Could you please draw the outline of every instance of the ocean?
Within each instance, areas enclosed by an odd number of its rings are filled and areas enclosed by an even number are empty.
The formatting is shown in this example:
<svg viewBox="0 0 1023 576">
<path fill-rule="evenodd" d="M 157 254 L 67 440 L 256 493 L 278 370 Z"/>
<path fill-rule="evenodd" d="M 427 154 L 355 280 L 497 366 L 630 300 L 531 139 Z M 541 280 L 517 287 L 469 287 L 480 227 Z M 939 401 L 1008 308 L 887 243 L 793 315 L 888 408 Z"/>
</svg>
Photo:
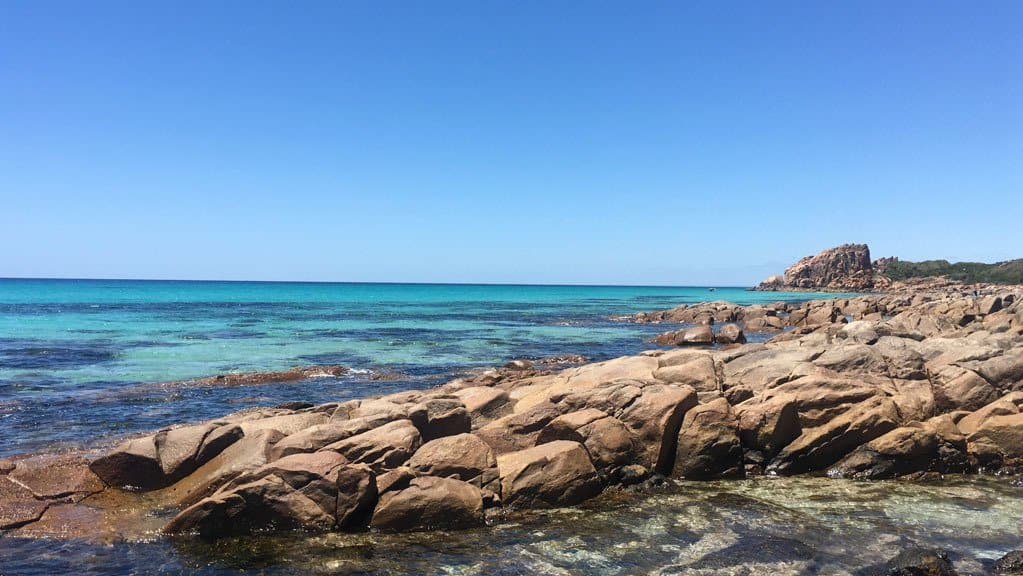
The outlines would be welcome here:
<svg viewBox="0 0 1023 576">
<path fill-rule="evenodd" d="M 245 408 L 292 401 L 325 402 L 437 385 L 466 371 L 519 359 L 578 353 L 597 361 L 652 348 L 649 338 L 668 327 L 614 321 L 611 316 L 717 299 L 743 304 L 824 296 L 819 294 L 751 292 L 738 288 L 297 283 L 79 280 L 0 280 L 0 455 L 102 448 L 124 437 L 177 423 L 209 419 Z M 514 517 L 480 530 L 410 534 L 290 534 L 229 539 L 214 543 L 153 537 L 142 541 L 101 542 L 0 537 L 0 575 L 98 574 L 502 574 L 856 574 L 907 547 L 919 545 L 949 548 L 959 568 L 981 572 L 993 556 L 1020 542 L 1017 504 L 1019 488 L 995 478 L 967 478 L 928 485 L 897 482 L 862 482 L 801 477 L 718 482 L 682 482 L 651 494 L 620 494 L 575 508 Z M 172 382 L 227 372 L 278 370 L 313 364 L 342 364 L 352 369 L 344 376 L 248 386 L 183 385 Z"/>
<path fill-rule="evenodd" d="M 0 438 L 0 456 L 45 450 L 103 446 L 123 436 L 181 422 L 208 419 L 249 407 L 296 401 L 319 403 L 435 385 L 475 367 L 503 364 L 510 359 L 579 354 L 598 360 L 634 353 L 653 346 L 645 341 L 665 327 L 611 321 L 611 316 L 720 298 L 742 304 L 807 299 L 815 294 L 750 292 L 740 288 L 668 287 L 399 284 L 0 279 Z M 346 376 L 272 385 L 231 387 L 159 386 L 155 384 L 231 372 L 268 371 L 317 364 L 340 364 L 352 369 Z M 385 381 L 372 379 L 376 374 L 394 374 Z"/>
</svg>

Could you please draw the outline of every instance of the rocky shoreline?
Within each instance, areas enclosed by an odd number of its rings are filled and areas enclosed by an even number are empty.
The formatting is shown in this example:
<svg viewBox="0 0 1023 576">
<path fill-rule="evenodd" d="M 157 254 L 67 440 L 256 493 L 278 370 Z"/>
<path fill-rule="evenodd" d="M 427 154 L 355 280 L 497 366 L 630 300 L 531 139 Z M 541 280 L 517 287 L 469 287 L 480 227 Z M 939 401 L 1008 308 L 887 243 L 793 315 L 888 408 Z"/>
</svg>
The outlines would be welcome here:
<svg viewBox="0 0 1023 576">
<path fill-rule="evenodd" d="M 516 510 L 576 505 L 611 490 L 656 484 L 664 478 L 713 479 L 769 474 L 819 474 L 860 479 L 935 478 L 951 473 L 1020 474 L 1023 461 L 1023 288 L 953 285 L 791 305 L 738 306 L 713 302 L 628 317 L 635 322 L 683 323 L 683 331 L 698 329 L 702 338 L 673 337 L 662 341 L 683 346 L 559 370 L 520 361 L 427 390 L 314 406 L 300 404 L 238 413 L 208 422 L 169 429 L 128 441 L 104 455 L 45 455 L 0 461 L 0 527 L 8 536 L 140 537 L 157 531 L 213 538 L 271 530 L 346 531 L 396 531 L 470 528 Z M 766 343 L 740 344 L 742 332 L 777 331 Z"/>
</svg>

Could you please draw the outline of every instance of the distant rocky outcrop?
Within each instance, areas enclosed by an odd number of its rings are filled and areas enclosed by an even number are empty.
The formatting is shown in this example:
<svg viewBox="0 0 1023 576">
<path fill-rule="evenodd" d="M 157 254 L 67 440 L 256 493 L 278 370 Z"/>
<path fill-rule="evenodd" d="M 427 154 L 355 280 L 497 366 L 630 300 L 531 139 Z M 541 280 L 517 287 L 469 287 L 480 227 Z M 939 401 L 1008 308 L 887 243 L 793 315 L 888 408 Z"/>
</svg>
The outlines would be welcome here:
<svg viewBox="0 0 1023 576">
<path fill-rule="evenodd" d="M 818 290 L 855 292 L 860 291 L 870 291 L 876 287 L 877 279 L 871 259 L 869 247 L 865 244 L 843 244 L 843 245 L 825 250 L 815 255 L 805 257 L 786 269 L 782 276 L 771 276 L 758 286 L 757 290 Z"/>
</svg>

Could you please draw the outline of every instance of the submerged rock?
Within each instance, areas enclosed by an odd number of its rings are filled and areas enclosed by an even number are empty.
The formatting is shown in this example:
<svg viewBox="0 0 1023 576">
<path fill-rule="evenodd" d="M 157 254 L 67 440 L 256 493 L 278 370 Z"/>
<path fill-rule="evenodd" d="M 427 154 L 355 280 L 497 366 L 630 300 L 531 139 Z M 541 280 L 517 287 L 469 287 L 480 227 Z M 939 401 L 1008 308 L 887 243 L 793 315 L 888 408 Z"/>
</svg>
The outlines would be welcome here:
<svg viewBox="0 0 1023 576">
<path fill-rule="evenodd" d="M 917 548 L 903 551 L 887 563 L 884 570 L 879 573 L 888 576 L 958 576 L 945 551 L 938 550 Z"/>
</svg>

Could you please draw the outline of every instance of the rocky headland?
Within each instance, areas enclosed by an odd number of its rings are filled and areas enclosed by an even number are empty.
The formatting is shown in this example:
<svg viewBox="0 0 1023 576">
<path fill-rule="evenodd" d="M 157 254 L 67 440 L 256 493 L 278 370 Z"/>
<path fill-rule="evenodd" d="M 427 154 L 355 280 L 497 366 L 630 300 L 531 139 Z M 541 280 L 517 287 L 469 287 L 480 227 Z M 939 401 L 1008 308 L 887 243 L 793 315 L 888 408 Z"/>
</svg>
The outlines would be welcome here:
<svg viewBox="0 0 1023 576">
<path fill-rule="evenodd" d="M 903 261 L 895 257 L 884 257 L 872 261 L 869 247 L 865 244 L 844 244 L 801 259 L 786 269 L 783 274 L 769 277 L 752 290 L 775 291 L 876 292 L 903 291 L 907 288 L 926 286 L 930 289 L 967 284 L 993 284 L 1014 285 L 1023 284 L 1023 259 L 988 264 L 975 262 L 950 262 L 943 260 L 916 262 Z"/>
</svg>

